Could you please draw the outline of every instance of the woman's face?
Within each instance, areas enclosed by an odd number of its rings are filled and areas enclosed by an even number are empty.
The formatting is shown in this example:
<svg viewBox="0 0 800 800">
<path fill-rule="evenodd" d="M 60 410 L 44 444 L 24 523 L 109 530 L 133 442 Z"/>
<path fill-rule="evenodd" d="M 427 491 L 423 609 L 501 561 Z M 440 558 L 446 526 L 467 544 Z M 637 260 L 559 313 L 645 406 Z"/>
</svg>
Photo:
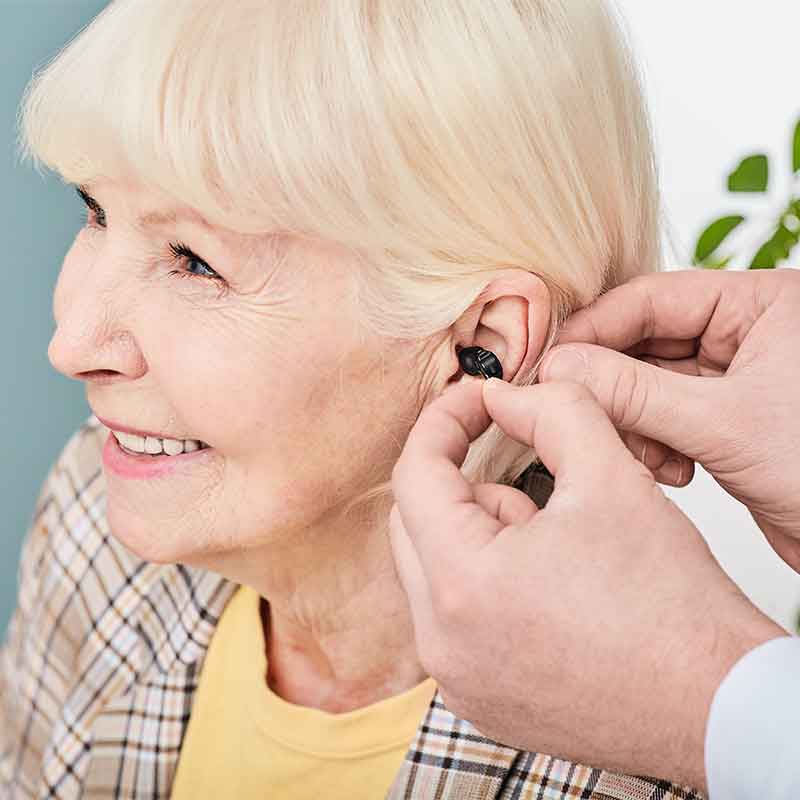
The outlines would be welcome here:
<svg viewBox="0 0 800 800">
<path fill-rule="evenodd" d="M 358 332 L 351 268 L 339 252 L 305 243 L 241 235 L 184 218 L 162 226 L 137 228 L 134 221 L 145 212 L 166 207 L 163 198 L 127 183 L 97 182 L 86 188 L 101 208 L 92 210 L 64 260 L 54 295 L 55 331 L 47 353 L 54 367 L 69 377 L 85 381 L 90 409 L 106 420 L 175 439 L 198 439 L 212 448 L 155 478 L 128 478 L 106 468 L 108 519 L 116 538 L 146 560 L 214 566 L 244 548 L 290 541 L 298 532 L 318 528 L 346 536 L 347 528 L 336 531 L 335 508 L 378 480 L 386 479 L 417 413 L 417 392 L 427 360 L 414 352 Z M 169 245 L 185 244 L 199 259 L 175 259 Z M 410 420 L 398 430 L 398 418 Z M 226 283 L 211 280 L 218 273 Z"/>
</svg>

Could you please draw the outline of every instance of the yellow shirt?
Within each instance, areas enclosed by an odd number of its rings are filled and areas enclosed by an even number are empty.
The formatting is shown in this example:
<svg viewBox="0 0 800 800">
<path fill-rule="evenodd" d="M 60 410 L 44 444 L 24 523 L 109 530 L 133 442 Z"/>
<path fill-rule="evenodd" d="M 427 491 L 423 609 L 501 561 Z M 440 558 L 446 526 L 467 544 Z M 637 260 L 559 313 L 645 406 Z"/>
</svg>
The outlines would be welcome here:
<svg viewBox="0 0 800 800">
<path fill-rule="evenodd" d="M 386 795 L 437 688 L 430 678 L 409 691 L 355 711 L 334 714 L 289 703 L 271 691 L 266 682 L 267 664 L 257 591 L 243 584 L 229 600 L 214 632 L 200 678 L 171 793 L 171 800 L 201 800 L 205 798 L 279 798 L 283 800 L 374 800 Z"/>
</svg>

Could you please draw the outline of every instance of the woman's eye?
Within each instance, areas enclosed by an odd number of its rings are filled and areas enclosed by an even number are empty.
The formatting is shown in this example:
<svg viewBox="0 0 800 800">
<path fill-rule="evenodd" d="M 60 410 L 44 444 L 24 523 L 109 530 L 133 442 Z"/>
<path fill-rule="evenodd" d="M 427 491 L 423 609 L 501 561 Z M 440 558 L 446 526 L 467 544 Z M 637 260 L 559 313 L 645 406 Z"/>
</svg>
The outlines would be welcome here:
<svg viewBox="0 0 800 800">
<path fill-rule="evenodd" d="M 204 278 L 223 287 L 227 284 L 225 279 L 214 270 L 202 259 L 185 245 L 180 243 L 175 244 L 170 243 L 169 248 L 176 262 L 181 260 L 188 266 L 192 264 L 199 264 L 205 273 L 186 270 L 171 270 L 167 275 L 185 278 Z M 88 210 L 88 215 L 85 223 L 90 227 L 105 230 L 107 226 L 105 212 L 97 202 L 80 187 L 77 187 L 77 191 Z"/>
<path fill-rule="evenodd" d="M 201 265 L 201 268 L 212 274 L 200 274 L 188 271 L 184 271 L 176 270 L 170 271 L 169 275 L 184 276 L 189 277 L 194 276 L 207 278 L 213 281 L 220 282 L 225 280 L 209 266 L 204 260 L 200 258 L 190 249 L 186 245 L 170 243 L 169 247 L 176 260 L 183 260 L 187 267 L 193 263 Z"/>
</svg>

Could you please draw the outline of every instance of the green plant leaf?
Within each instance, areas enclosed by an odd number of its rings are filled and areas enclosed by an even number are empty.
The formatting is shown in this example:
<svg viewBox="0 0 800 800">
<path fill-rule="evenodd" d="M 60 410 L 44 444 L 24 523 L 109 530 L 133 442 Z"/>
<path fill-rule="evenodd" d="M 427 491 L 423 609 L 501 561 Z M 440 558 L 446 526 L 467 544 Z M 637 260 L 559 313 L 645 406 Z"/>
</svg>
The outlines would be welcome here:
<svg viewBox="0 0 800 800">
<path fill-rule="evenodd" d="M 769 161 L 767 156 L 763 154 L 757 154 L 746 158 L 742 161 L 734 172 L 728 176 L 728 191 L 733 192 L 765 192 L 768 186 L 769 174 Z"/>
<path fill-rule="evenodd" d="M 774 250 L 771 245 L 771 242 L 767 242 L 758 251 L 748 268 L 752 270 L 757 269 L 770 269 L 776 267 L 776 260 Z"/>
<path fill-rule="evenodd" d="M 800 120 L 799 120 L 795 129 L 793 147 L 793 169 L 795 173 L 800 172 Z"/>
<path fill-rule="evenodd" d="M 694 258 L 696 264 L 701 264 L 707 260 L 716 250 L 733 230 L 744 221 L 744 217 L 740 215 L 734 215 L 721 218 L 711 223 L 703 232 L 698 239 L 695 251 Z"/>
<path fill-rule="evenodd" d="M 766 269 L 773 268 L 783 261 L 787 259 L 800 240 L 800 234 L 792 232 L 781 221 L 772 237 L 760 248 L 748 269 Z"/>
</svg>

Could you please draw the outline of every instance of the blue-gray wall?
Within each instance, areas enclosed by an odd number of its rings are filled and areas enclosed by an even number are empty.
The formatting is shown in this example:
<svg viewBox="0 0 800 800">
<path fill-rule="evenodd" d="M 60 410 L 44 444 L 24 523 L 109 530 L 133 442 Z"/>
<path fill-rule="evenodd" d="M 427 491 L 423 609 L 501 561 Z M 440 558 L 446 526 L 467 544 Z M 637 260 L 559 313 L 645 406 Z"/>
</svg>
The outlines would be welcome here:
<svg viewBox="0 0 800 800">
<path fill-rule="evenodd" d="M 38 492 L 49 468 L 72 433 L 89 413 L 83 383 L 69 380 L 51 368 L 46 352 L 54 327 L 52 315 L 52 293 L 62 261 L 85 214 L 74 189 L 64 186 L 58 177 L 48 172 L 45 180 L 29 165 L 20 165 L 16 150 L 16 115 L 24 89 L 34 71 L 45 63 L 105 6 L 107 0 L 1 0 L 0 5 L 0 137 L 2 157 L 0 164 L 0 216 L 2 227 L 2 288 L 0 294 L 0 359 L 4 368 L 0 395 L 0 501 L 4 513 L 0 541 L 0 639 L 4 636 L 17 596 L 17 571 L 21 542 L 29 524 Z"/>
</svg>

